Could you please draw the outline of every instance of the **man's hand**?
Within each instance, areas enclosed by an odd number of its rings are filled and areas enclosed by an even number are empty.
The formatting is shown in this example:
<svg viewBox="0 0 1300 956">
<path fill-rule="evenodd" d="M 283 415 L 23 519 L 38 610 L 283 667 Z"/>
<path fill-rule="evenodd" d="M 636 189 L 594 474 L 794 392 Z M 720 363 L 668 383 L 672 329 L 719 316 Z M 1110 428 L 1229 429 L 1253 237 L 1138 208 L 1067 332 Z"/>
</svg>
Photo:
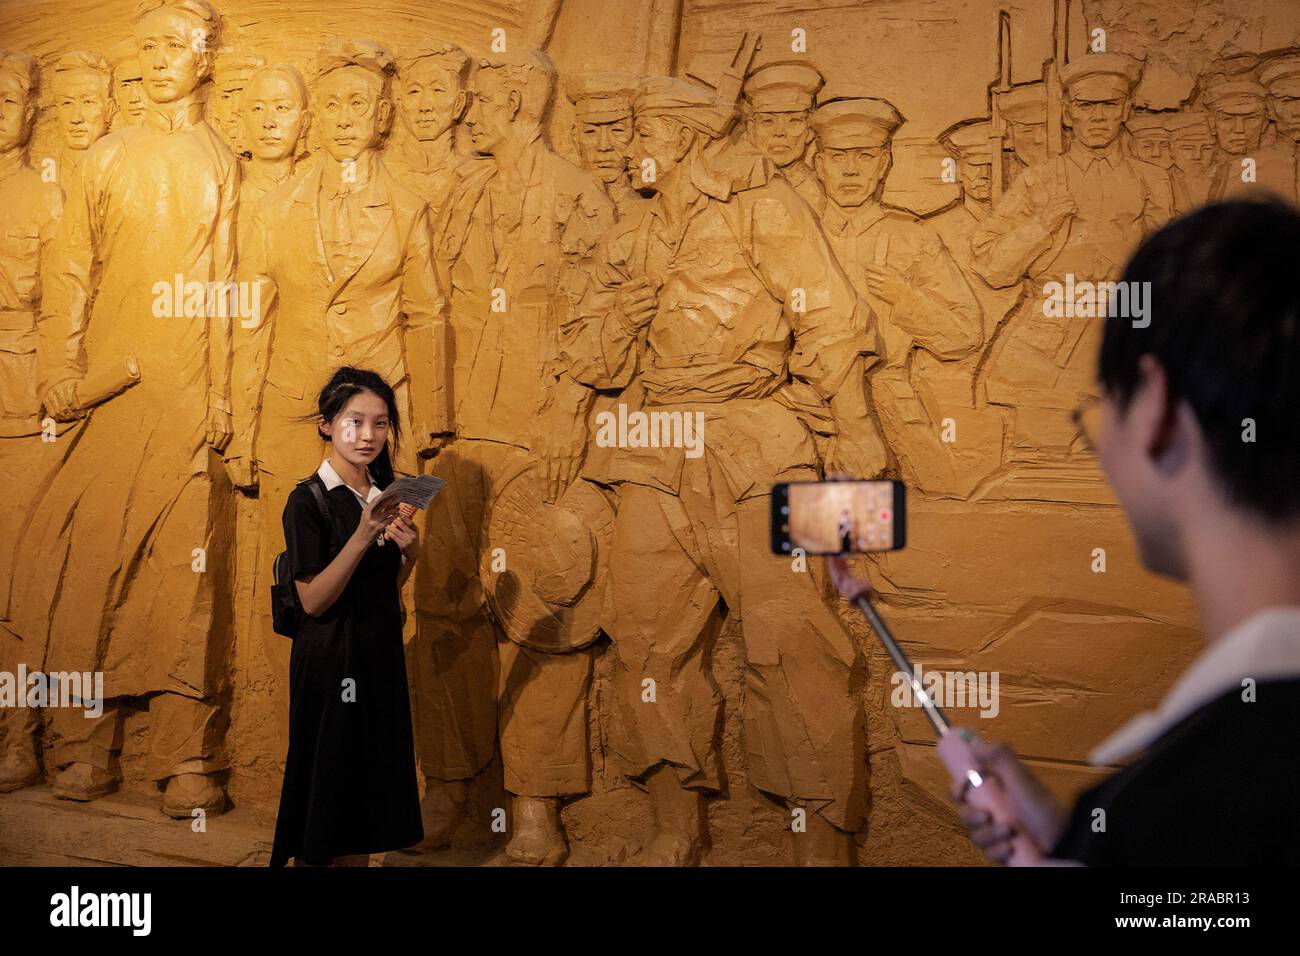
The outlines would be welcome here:
<svg viewBox="0 0 1300 956">
<path fill-rule="evenodd" d="M 616 306 L 625 327 L 634 332 L 638 332 L 652 321 L 658 310 L 657 290 L 653 282 L 643 275 L 621 284 L 616 299 Z"/>
<path fill-rule="evenodd" d="M 882 264 L 866 263 L 865 274 L 867 289 L 874 296 L 891 305 L 895 305 L 904 300 L 909 294 L 910 286 L 902 273 L 890 266 Z"/>
<path fill-rule="evenodd" d="M 1016 819 L 1012 822 L 994 822 L 989 813 L 964 803 L 965 781 L 954 781 L 950 794 L 961 806 L 959 816 L 969 831 L 971 839 L 992 862 L 1006 863 L 1012 854 L 1011 839 L 1014 830 L 1024 834 L 1045 856 L 1053 848 L 1066 828 L 1067 811 L 1032 773 L 1025 767 L 1005 745 L 991 745 L 977 739 L 971 742 L 971 749 L 979 763 L 979 773 L 996 777 L 1003 787 Z"/>
<path fill-rule="evenodd" d="M 543 421 L 553 425 L 540 431 L 535 440 L 533 450 L 546 491 L 544 500 L 548 503 L 554 503 L 572 481 L 576 478 L 584 456 L 586 444 L 586 430 L 584 420 L 555 422 L 556 416 L 546 416 Z"/>
<path fill-rule="evenodd" d="M 861 577 L 855 576 L 849 565 L 846 555 L 834 555 L 827 558 L 827 566 L 830 573 L 830 578 L 838 592 L 851 603 L 855 603 L 859 597 L 870 595 L 874 589 L 869 579 L 865 574 Z"/>
<path fill-rule="evenodd" d="M 240 491 L 249 494 L 257 488 L 258 484 L 256 467 L 251 458 L 244 450 L 241 453 L 232 457 L 226 457 L 223 462 L 228 476 L 232 484 Z"/>
<path fill-rule="evenodd" d="M 1077 205 L 1069 193 L 1058 196 L 1054 197 L 1042 206 L 1039 211 L 1041 219 L 1048 232 L 1054 234 L 1062 227 L 1066 220 L 1077 213 Z"/>
<path fill-rule="evenodd" d="M 233 420 L 232 413 L 210 405 L 207 436 L 207 442 L 218 452 L 223 452 L 233 434 Z"/>
<path fill-rule="evenodd" d="M 42 401 L 48 415 L 53 416 L 57 420 L 64 421 L 77 417 L 79 413 L 78 402 L 76 394 L 77 379 L 66 379 L 49 387 Z"/>
</svg>

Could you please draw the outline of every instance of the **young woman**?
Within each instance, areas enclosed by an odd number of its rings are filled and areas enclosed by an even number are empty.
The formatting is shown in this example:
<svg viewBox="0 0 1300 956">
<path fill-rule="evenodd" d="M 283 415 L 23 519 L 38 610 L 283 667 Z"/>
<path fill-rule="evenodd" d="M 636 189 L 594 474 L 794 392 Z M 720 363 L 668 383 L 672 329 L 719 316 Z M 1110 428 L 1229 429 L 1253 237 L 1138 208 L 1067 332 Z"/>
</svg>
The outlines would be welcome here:
<svg viewBox="0 0 1300 956">
<path fill-rule="evenodd" d="M 291 652 L 289 746 L 270 866 L 282 866 L 293 856 L 297 865 L 367 866 L 370 854 L 411 846 L 423 840 L 403 647 L 399 591 L 414 566 L 419 547 L 418 532 L 402 505 L 375 509 L 373 502 L 393 479 L 389 441 L 395 454 L 399 436 L 399 418 L 392 389 L 374 372 L 347 367 L 338 370 L 318 396 L 317 430 L 332 447 L 316 474 L 290 492 L 283 515 L 287 557 L 305 615 Z M 316 482 L 332 516 L 327 524 L 309 485 Z"/>
</svg>

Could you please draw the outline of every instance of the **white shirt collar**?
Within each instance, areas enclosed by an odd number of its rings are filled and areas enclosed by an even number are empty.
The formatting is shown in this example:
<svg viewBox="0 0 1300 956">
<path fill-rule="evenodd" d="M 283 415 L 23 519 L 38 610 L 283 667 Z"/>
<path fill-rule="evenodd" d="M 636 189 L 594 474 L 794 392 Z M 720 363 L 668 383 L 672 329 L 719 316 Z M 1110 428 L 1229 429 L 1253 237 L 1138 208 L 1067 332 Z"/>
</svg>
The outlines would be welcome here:
<svg viewBox="0 0 1300 956">
<path fill-rule="evenodd" d="M 346 484 L 331 464 L 327 457 L 322 462 L 317 472 L 326 486 L 327 490 L 331 490 L 337 486 Z M 347 486 L 364 506 L 383 492 L 375 484 L 367 468 L 366 473 L 370 483 L 368 495 L 364 497 L 354 488 Z"/>
<path fill-rule="evenodd" d="M 1232 689 L 1240 689 L 1245 678 L 1257 681 L 1300 677 L 1300 605 L 1266 607 L 1257 612 L 1203 651 L 1174 683 L 1158 708 L 1138 715 L 1092 750 L 1088 761 L 1094 765 L 1114 764 L 1145 749 L 1166 731 L 1204 705 Z"/>
</svg>

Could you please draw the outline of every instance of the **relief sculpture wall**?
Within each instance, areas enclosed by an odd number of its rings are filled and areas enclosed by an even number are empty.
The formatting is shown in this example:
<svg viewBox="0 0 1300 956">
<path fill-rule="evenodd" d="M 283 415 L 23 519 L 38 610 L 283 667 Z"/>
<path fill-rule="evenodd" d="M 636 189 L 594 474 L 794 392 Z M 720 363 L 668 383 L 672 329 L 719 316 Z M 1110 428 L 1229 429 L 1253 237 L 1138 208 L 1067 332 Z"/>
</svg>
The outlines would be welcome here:
<svg viewBox="0 0 1300 956">
<path fill-rule="evenodd" d="M 405 649 L 427 842 L 407 863 L 972 863 L 922 711 L 899 701 L 891 666 L 853 610 L 832 599 L 821 567 L 769 554 L 769 487 L 836 471 L 907 482 L 909 547 L 867 560 L 898 636 L 925 670 L 980 674 L 993 694 L 952 714 L 1029 760 L 1064 797 L 1093 781 L 1087 751 L 1162 689 L 1196 651 L 1196 617 L 1185 592 L 1142 571 L 1120 512 L 1070 414 L 1090 394 L 1101 319 L 1127 254 L 1163 222 L 1210 199 L 1269 193 L 1300 199 L 1300 7 L 1283 0 L 882 0 L 796 4 L 778 0 L 373 0 L 0 0 L 0 477 L 12 496 L 0 536 L 0 671 L 101 673 L 104 708 L 0 706 L 0 861 L 57 863 L 72 853 L 50 814 L 56 798 L 84 814 L 95 860 L 150 860 L 114 821 L 133 798 L 175 859 L 265 862 L 287 748 L 289 641 L 273 632 L 268 596 L 286 498 L 326 452 L 308 417 L 330 372 L 346 364 L 376 370 L 394 388 L 405 430 L 395 469 L 448 481 L 421 521 L 423 555 L 403 593 Z M 185 841 L 194 808 L 206 810 L 225 850 Z M 678 428 L 675 441 L 650 443 L 635 424 L 648 411 Z M 18 825 L 49 828 L 33 847 L 6 837 Z M 1151 303 L 1123 299 L 1138 322 Z"/>
</svg>

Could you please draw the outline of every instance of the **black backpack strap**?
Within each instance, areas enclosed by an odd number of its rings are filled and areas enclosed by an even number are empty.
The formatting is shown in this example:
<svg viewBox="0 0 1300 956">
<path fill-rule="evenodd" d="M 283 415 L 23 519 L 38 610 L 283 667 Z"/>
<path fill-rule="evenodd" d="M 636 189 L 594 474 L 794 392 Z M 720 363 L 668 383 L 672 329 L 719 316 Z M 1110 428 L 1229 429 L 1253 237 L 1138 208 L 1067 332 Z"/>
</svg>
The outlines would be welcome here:
<svg viewBox="0 0 1300 956">
<path fill-rule="evenodd" d="M 314 476 L 306 481 L 325 521 L 328 532 L 328 546 L 333 551 L 335 539 L 332 515 L 320 486 L 320 482 Z"/>
</svg>

